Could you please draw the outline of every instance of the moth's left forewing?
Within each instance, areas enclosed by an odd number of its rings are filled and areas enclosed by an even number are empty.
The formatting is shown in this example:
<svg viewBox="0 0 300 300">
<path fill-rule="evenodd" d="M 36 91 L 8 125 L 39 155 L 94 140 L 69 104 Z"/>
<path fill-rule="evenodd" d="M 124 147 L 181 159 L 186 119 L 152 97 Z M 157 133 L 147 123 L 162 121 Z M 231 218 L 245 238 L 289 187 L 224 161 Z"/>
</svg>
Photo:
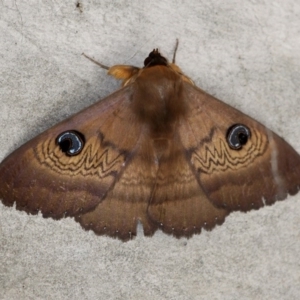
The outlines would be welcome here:
<svg viewBox="0 0 300 300">
<path fill-rule="evenodd" d="M 102 201 L 107 193 L 115 184 L 127 163 L 134 154 L 135 149 L 141 130 L 131 112 L 130 103 L 130 88 L 124 88 L 90 107 L 51 128 L 25 144 L 6 158 L 0 165 L 0 197 L 5 205 L 12 206 L 16 201 L 16 207 L 33 214 L 40 212 L 46 217 L 60 218 L 64 216 L 73 216 L 93 210 L 98 203 Z M 57 137 L 62 133 L 69 130 L 75 130 L 84 136 L 84 147 L 78 155 L 71 156 L 62 151 L 57 143 Z"/>
<path fill-rule="evenodd" d="M 286 197 L 288 193 L 294 194 L 299 190 L 300 180 L 300 157 L 293 148 L 277 135 L 253 119 L 186 82 L 185 87 L 184 101 L 188 107 L 186 117 L 180 121 L 179 133 L 191 166 L 198 181 L 208 197 L 216 206 L 230 210 L 239 210 L 246 211 L 250 209 L 257 209 L 265 204 L 271 204 Z M 234 124 L 244 124 L 250 131 L 250 136 L 247 142 L 239 149 L 231 149 L 227 139 L 228 131 Z"/>
</svg>

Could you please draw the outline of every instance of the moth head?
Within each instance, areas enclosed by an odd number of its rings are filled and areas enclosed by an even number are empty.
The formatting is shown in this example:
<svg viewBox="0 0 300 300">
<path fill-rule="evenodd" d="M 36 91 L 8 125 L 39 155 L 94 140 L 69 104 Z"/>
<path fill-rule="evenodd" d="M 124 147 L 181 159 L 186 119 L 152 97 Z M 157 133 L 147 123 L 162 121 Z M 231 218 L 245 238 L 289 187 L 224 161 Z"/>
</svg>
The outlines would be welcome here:
<svg viewBox="0 0 300 300">
<path fill-rule="evenodd" d="M 144 60 L 144 68 L 146 68 L 159 65 L 168 66 L 169 64 L 166 58 L 161 55 L 157 48 L 155 49 L 153 49 L 153 51 L 149 53 L 148 57 Z"/>
<path fill-rule="evenodd" d="M 182 80 L 194 85 L 194 82 L 182 72 L 182 71 L 175 63 L 175 55 L 177 47 L 176 47 L 172 62 L 171 64 L 164 56 L 162 56 L 157 48 L 153 49 L 145 59 L 144 62 L 144 67 L 142 68 L 137 67 L 128 65 L 115 65 L 109 68 L 108 69 L 108 74 L 118 79 L 123 80 L 122 86 L 125 86 L 135 81 L 135 80 L 142 72 L 147 72 L 150 67 L 156 67 L 160 68 L 162 67 L 166 67 L 165 72 L 169 71 L 174 72 L 180 75 Z M 106 67 L 100 64 L 100 66 L 107 68 Z"/>
</svg>

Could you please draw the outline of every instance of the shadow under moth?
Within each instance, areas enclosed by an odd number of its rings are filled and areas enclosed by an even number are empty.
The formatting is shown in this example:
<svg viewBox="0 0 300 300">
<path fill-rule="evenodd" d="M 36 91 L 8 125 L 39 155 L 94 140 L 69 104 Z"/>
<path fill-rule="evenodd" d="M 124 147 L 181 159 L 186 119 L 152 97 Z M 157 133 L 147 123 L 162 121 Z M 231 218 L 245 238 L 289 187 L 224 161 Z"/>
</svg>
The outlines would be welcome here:
<svg viewBox="0 0 300 300">
<path fill-rule="evenodd" d="M 276 134 L 248 116 L 213 97 L 195 86 L 175 63 L 175 54 L 171 64 L 155 48 L 145 60 L 143 68 L 123 65 L 118 65 L 108 68 L 98 63 L 101 67 L 109 69 L 107 73 L 123 81 L 122 88 L 95 104 L 54 126 L 22 146 L 6 158 L 0 165 L 0 197 L 5 205 L 12 206 L 16 203 L 16 208 L 31 214 L 41 212 L 43 216 L 58 219 L 72 216 L 83 228 L 92 230 L 97 234 L 115 237 L 125 241 L 135 236 L 138 221 L 142 224 L 145 235 L 150 236 L 158 229 L 178 237 L 189 237 L 196 233 L 200 233 L 202 228 L 209 230 L 222 223 L 231 211 L 246 211 L 274 203 L 298 192 L 300 184 L 300 157 L 292 147 Z"/>
</svg>

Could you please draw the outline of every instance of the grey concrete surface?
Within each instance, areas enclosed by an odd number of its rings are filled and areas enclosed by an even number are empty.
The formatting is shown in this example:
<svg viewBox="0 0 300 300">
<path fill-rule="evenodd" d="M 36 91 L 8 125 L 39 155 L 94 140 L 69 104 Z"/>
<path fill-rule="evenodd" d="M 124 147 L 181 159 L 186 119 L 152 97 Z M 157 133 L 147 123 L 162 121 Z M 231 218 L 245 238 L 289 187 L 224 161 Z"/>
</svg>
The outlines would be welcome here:
<svg viewBox="0 0 300 300">
<path fill-rule="evenodd" d="M 31 0 L 21 1 L 0 1 L 0 88 L 1 92 L 0 115 L 0 160 L 26 141 L 63 119 L 113 92 L 120 84 L 107 76 L 104 71 L 84 58 L 80 53 L 84 52 L 105 64 L 130 64 L 141 66 L 144 59 L 154 47 L 158 48 L 171 59 L 176 37 L 180 40 L 177 63 L 201 88 L 260 121 L 286 139 L 300 154 L 300 92 L 300 2 L 296 0 L 254 1 L 223 0 L 205 1 L 139 1 L 81 0 L 80 8 L 76 7 L 76 1 Z M 300 194 L 275 205 L 245 214 L 237 212 L 230 215 L 222 226 L 188 239 L 177 240 L 158 231 L 152 238 L 145 238 L 141 231 L 135 240 L 125 243 L 85 231 L 71 219 L 57 221 L 27 214 L 0 204 L 0 299 L 217 299 L 300 299 Z"/>
</svg>

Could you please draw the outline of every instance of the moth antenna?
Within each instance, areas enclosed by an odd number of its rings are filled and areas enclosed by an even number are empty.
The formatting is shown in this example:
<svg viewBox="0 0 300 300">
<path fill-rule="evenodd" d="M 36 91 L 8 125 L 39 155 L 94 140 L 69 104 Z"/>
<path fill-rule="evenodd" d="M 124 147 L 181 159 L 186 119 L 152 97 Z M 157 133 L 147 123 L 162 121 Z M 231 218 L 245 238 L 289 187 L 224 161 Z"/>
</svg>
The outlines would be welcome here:
<svg viewBox="0 0 300 300">
<path fill-rule="evenodd" d="M 173 56 L 172 63 L 175 64 L 175 60 L 178 47 L 179 43 L 179 41 L 177 37 L 176 42 Z"/>
<path fill-rule="evenodd" d="M 81 54 L 86 57 L 88 59 L 102 68 L 108 70 L 111 68 L 107 66 L 100 63 L 92 58 L 88 56 L 84 53 Z"/>
</svg>

